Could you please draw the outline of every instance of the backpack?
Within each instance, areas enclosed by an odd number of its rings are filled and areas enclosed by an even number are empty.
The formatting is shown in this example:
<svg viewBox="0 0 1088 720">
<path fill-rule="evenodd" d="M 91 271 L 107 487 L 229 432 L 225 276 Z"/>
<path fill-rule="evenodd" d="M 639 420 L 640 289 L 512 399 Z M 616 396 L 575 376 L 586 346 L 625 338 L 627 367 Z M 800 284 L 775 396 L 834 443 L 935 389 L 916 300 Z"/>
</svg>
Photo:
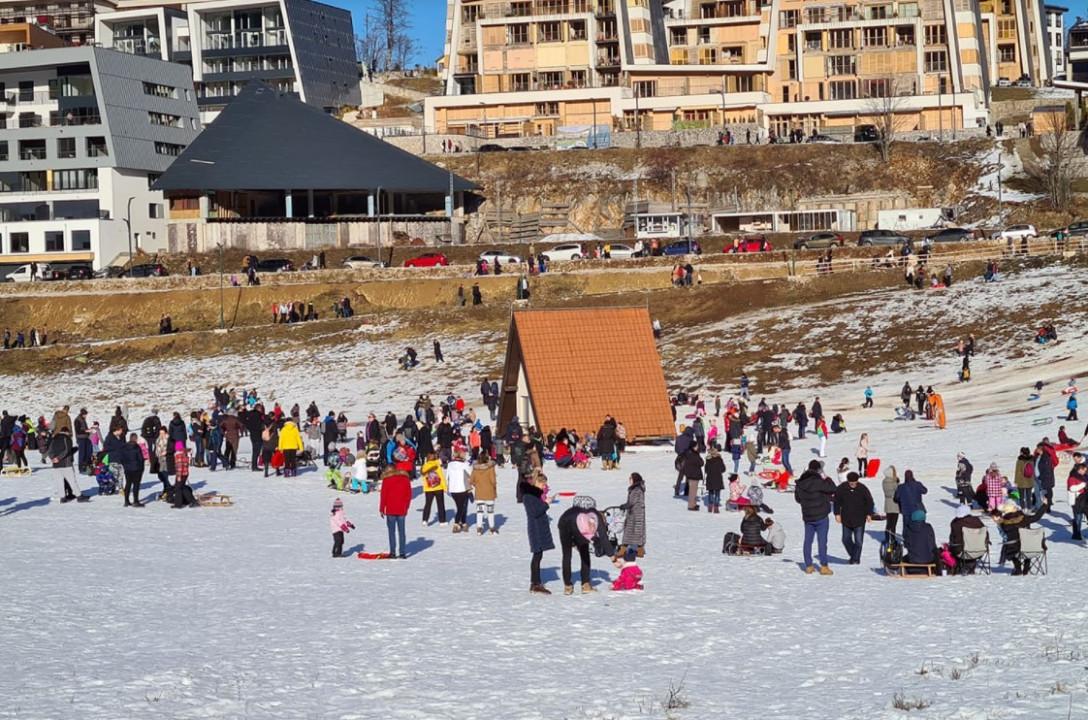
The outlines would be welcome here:
<svg viewBox="0 0 1088 720">
<path fill-rule="evenodd" d="M 737 554 L 741 538 L 739 534 L 735 532 L 726 532 L 723 538 L 723 544 L 722 553 L 730 555 Z"/>
<path fill-rule="evenodd" d="M 883 564 L 888 565 L 896 565 L 902 562 L 903 558 L 903 548 L 901 543 L 894 538 L 889 538 L 886 542 L 881 544 L 881 559 Z"/>
</svg>

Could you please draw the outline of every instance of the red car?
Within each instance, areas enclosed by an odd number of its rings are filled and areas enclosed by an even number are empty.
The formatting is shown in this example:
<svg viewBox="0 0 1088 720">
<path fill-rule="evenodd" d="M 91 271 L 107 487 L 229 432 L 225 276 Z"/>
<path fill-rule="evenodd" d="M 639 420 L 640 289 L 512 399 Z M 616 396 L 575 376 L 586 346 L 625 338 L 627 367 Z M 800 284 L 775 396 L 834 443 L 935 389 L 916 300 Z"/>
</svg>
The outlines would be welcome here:
<svg viewBox="0 0 1088 720">
<path fill-rule="evenodd" d="M 767 240 L 765 235 L 759 234 L 757 235 L 751 235 L 735 238 L 731 244 L 724 247 L 722 252 L 728 254 L 747 253 L 768 252 L 772 250 L 772 246 Z"/>
<path fill-rule="evenodd" d="M 449 262 L 447 257 L 441 253 L 426 253 L 411 259 L 405 260 L 404 267 L 425 267 L 448 266 Z"/>
</svg>

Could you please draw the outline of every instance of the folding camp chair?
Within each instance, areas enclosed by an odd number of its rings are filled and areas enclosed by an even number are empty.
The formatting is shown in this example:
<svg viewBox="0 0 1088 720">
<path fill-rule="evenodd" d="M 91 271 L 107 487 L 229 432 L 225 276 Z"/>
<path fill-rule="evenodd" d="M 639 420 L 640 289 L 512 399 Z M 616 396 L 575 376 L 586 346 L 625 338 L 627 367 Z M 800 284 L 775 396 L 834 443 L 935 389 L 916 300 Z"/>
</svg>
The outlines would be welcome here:
<svg viewBox="0 0 1088 720">
<path fill-rule="evenodd" d="M 1020 533 L 1020 544 L 1018 557 L 1024 568 L 1024 575 L 1047 575 L 1047 551 L 1045 545 L 1045 530 L 1041 528 L 1021 528 Z"/>
<path fill-rule="evenodd" d="M 991 574 L 991 564 L 988 531 L 984 528 L 963 528 L 963 539 L 964 543 L 961 551 L 958 556 L 959 561 L 965 563 L 974 562 L 974 569 L 969 574 L 973 574 L 980 570 L 987 575 Z"/>
</svg>

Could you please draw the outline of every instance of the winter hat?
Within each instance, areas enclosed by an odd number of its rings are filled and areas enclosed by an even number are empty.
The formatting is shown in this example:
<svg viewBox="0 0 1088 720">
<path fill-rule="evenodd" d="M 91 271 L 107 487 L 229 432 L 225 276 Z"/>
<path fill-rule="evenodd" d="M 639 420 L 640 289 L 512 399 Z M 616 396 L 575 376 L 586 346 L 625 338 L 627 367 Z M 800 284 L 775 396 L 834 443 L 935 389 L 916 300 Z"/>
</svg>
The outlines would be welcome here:
<svg viewBox="0 0 1088 720">
<path fill-rule="evenodd" d="M 970 512 L 969 508 L 965 505 L 959 505 L 956 511 L 956 518 L 964 518 L 969 516 Z"/>
<path fill-rule="evenodd" d="M 596 510 L 596 504 L 595 499 L 590 496 L 579 495 L 574 498 L 573 503 L 574 507 L 584 510 Z"/>
<path fill-rule="evenodd" d="M 333 505 L 333 510 L 334 512 L 343 508 L 343 503 L 341 498 L 335 498 Z"/>
<path fill-rule="evenodd" d="M 912 522 L 925 522 L 926 518 L 926 514 L 925 511 L 919 509 L 912 512 L 911 516 L 910 518 Z"/>
<path fill-rule="evenodd" d="M 965 454 L 961 452 L 957 454 L 957 460 L 961 460 L 965 459 Z"/>
<path fill-rule="evenodd" d="M 996 472 L 1000 471 L 999 470 L 998 465 L 997 466 L 996 462 L 992 462 L 989 466 L 989 471 Z"/>
</svg>

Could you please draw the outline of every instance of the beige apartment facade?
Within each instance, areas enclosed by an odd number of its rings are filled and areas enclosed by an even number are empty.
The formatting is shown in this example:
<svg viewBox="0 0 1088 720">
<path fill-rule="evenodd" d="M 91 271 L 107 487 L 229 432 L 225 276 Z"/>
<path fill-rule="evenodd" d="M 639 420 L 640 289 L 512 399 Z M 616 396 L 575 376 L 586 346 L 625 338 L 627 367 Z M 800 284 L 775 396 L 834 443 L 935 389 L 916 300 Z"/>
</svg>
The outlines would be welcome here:
<svg viewBox="0 0 1088 720">
<path fill-rule="evenodd" d="M 493 138 L 553 135 L 570 128 L 604 124 L 615 130 L 670 130 L 748 125 L 781 135 L 798 128 L 807 132 L 846 131 L 894 111 L 896 132 L 918 132 L 983 127 L 987 124 L 990 89 L 1004 79 L 1042 85 L 1052 80 L 1047 54 L 1045 10 L 1037 0 L 508 0 L 448 0 L 446 47 L 441 62 L 446 94 L 425 101 L 425 124 L 436 132 Z"/>
</svg>

